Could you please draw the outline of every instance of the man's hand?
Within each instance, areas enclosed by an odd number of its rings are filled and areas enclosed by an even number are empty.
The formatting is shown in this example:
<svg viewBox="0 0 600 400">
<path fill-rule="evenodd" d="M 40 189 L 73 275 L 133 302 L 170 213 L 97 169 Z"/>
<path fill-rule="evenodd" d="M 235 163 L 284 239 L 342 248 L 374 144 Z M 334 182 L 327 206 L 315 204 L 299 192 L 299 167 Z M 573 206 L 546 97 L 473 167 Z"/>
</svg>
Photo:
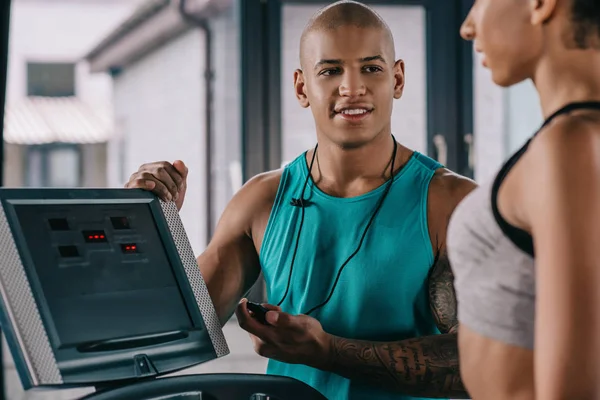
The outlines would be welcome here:
<svg viewBox="0 0 600 400">
<path fill-rule="evenodd" d="M 146 164 L 142 165 L 137 172 L 133 173 L 125 186 L 127 188 L 137 188 L 152 191 L 164 201 L 175 201 L 178 211 L 182 207 L 187 187 L 187 180 L 188 170 L 183 161 L 177 160 L 172 164 L 165 161 Z"/>
<path fill-rule="evenodd" d="M 247 302 L 244 298 L 239 304 L 236 310 L 236 314 L 240 327 L 250 333 L 256 353 L 264 357 L 291 364 L 302 364 L 317 368 L 324 368 L 328 362 L 332 336 L 326 333 L 319 322 L 315 319 L 306 315 L 293 315 L 282 312 L 279 307 L 263 304 L 264 307 L 270 310 L 265 314 L 268 325 L 264 325 L 254 318 L 247 307 Z"/>
<path fill-rule="evenodd" d="M 469 398 L 461 382 L 458 361 L 456 334 L 444 334 L 404 340 L 396 342 L 374 342 L 341 338 L 326 333 L 317 319 L 304 315 L 292 315 L 282 312 L 278 306 L 262 305 L 269 310 L 266 314 L 267 325 L 261 324 L 247 308 L 247 302 L 244 298 L 235 310 L 240 326 L 249 333 L 257 353 L 264 357 L 291 364 L 300 364 L 335 373 L 344 377 L 403 394 L 420 397 Z"/>
</svg>

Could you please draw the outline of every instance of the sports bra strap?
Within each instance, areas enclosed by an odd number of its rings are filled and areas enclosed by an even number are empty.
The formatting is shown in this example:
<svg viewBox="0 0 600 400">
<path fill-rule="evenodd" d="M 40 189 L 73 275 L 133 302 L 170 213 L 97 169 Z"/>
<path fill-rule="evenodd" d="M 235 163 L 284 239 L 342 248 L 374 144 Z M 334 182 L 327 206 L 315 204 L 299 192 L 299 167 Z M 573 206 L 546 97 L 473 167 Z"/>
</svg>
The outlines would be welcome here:
<svg viewBox="0 0 600 400">
<path fill-rule="evenodd" d="M 509 224 L 500 213 L 497 204 L 497 197 L 500 186 L 508 173 L 526 151 L 532 139 L 531 137 L 502 167 L 495 179 L 492 188 L 492 195 L 491 199 L 492 205 L 492 210 L 496 221 L 505 235 L 518 247 L 526 253 L 533 257 L 535 256 L 534 252 L 533 239 L 529 233 L 514 226 Z M 593 109 L 600 110 L 600 102 L 591 102 L 580 102 L 567 104 L 547 118 L 543 124 L 534 136 L 535 136 L 547 125 L 558 116 L 575 110 L 584 109 Z"/>
<path fill-rule="evenodd" d="M 540 129 L 544 127 L 557 117 L 563 114 L 566 114 L 572 111 L 582 109 L 596 109 L 600 110 L 600 101 L 588 101 L 584 102 L 576 102 L 570 103 L 564 106 L 552 114 L 545 120 Z"/>
</svg>

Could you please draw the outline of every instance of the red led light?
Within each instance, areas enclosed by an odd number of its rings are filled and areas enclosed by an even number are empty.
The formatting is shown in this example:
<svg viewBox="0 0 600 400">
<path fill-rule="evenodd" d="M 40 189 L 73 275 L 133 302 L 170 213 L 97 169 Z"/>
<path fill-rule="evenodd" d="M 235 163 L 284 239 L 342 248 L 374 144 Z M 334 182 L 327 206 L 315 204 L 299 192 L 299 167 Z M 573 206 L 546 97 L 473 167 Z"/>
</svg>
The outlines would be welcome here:
<svg viewBox="0 0 600 400">
<path fill-rule="evenodd" d="M 129 243 L 125 244 L 121 244 L 121 248 L 124 253 L 134 254 L 137 253 L 137 244 L 134 244 Z"/>
<path fill-rule="evenodd" d="M 102 243 L 107 242 L 107 237 L 103 230 L 97 230 L 93 231 L 89 230 L 91 231 L 83 231 L 83 236 L 86 242 L 91 243 Z"/>
</svg>

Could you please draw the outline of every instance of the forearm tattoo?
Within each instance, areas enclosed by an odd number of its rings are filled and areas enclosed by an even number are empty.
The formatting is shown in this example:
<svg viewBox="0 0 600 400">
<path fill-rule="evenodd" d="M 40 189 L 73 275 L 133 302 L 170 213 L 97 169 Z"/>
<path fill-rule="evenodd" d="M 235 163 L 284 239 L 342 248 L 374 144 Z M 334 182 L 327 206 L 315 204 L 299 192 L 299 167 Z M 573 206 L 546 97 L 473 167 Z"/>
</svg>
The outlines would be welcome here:
<svg viewBox="0 0 600 400">
<path fill-rule="evenodd" d="M 333 345 L 334 349 L 330 365 L 333 372 L 348 378 L 408 395 L 419 397 L 469 398 L 460 378 L 456 334 L 444 334 L 387 343 L 376 343 L 339 338 L 333 338 Z"/>
</svg>

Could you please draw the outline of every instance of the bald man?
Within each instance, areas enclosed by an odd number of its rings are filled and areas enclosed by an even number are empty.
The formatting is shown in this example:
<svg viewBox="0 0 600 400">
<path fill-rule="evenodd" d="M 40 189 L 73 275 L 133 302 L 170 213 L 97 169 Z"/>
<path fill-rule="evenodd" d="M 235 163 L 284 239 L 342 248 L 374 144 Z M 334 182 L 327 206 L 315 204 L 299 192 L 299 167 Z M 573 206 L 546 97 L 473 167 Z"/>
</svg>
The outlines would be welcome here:
<svg viewBox="0 0 600 400">
<path fill-rule="evenodd" d="M 302 107 L 310 107 L 315 121 L 318 143 L 281 170 L 263 173 L 248 181 L 226 207 L 214 236 L 198 263 L 221 321 L 225 323 L 235 310 L 240 326 L 251 334 L 257 353 L 269 358 L 268 373 L 296 378 L 316 388 L 329 399 L 383 399 L 468 398 L 459 376 L 456 338 L 457 318 L 452 275 L 445 252 L 446 225 L 455 206 L 474 187 L 474 183 L 449 171 L 435 161 L 396 142 L 391 131 L 392 102 L 403 95 L 404 62 L 395 59 L 393 38 L 386 24 L 374 11 L 360 3 L 345 1 L 325 7 L 310 20 L 301 38 L 300 67 L 294 74 L 296 97 Z M 151 190 L 181 208 L 185 195 L 187 170 L 182 161 L 144 164 L 126 186 Z M 263 271 L 268 295 L 266 321 L 261 321 L 242 298 Z"/>
</svg>

